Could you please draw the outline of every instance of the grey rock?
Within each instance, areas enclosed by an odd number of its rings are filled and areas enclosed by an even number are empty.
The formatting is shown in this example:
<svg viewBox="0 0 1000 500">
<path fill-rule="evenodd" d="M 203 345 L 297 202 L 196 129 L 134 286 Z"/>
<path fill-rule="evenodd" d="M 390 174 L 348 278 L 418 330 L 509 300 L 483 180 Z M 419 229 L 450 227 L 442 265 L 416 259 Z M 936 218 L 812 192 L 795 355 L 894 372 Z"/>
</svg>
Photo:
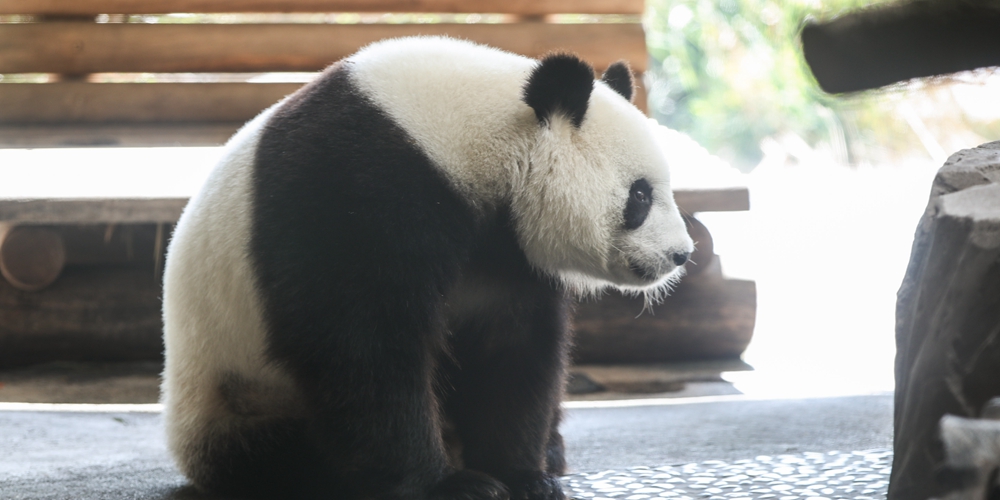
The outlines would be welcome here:
<svg viewBox="0 0 1000 500">
<path fill-rule="evenodd" d="M 889 494 L 891 500 L 921 500 L 946 493 L 944 485 L 936 480 L 934 472 L 944 460 L 944 451 L 939 438 L 938 421 L 946 414 L 975 418 L 984 403 L 1000 393 L 1000 141 L 953 154 L 939 172 L 933 184 L 927 209 L 917 227 L 908 268 L 897 296 L 896 331 L 895 456 Z"/>
</svg>

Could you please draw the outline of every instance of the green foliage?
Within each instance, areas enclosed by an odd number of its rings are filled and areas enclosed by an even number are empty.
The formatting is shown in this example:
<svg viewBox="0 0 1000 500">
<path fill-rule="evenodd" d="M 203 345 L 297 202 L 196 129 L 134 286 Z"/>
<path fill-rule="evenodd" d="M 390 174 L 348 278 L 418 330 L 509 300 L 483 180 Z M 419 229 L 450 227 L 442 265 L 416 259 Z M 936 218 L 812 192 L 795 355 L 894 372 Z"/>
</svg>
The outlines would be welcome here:
<svg viewBox="0 0 1000 500">
<path fill-rule="evenodd" d="M 820 91 L 802 57 L 798 35 L 802 25 L 809 16 L 827 18 L 839 12 L 871 4 L 872 0 L 825 0 L 822 5 L 815 0 L 648 0 L 646 22 L 648 46 L 651 57 L 649 105 L 654 116 L 662 123 L 690 135 L 711 151 L 746 171 L 757 164 L 762 156 L 760 145 L 764 139 L 791 132 L 800 136 L 809 144 L 846 152 L 845 135 L 836 100 Z"/>
</svg>

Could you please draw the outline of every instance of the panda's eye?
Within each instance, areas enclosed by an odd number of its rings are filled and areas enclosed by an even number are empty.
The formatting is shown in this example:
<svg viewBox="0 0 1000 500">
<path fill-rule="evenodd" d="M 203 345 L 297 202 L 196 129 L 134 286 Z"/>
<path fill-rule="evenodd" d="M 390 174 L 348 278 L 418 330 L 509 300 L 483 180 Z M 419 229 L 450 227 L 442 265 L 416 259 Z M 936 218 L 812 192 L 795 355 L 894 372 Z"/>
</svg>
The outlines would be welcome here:
<svg viewBox="0 0 1000 500">
<path fill-rule="evenodd" d="M 639 179 L 633 183 L 631 187 L 627 204 L 624 213 L 625 228 L 631 230 L 640 227 L 648 216 L 653 200 L 652 196 L 653 188 L 645 179 Z"/>
</svg>

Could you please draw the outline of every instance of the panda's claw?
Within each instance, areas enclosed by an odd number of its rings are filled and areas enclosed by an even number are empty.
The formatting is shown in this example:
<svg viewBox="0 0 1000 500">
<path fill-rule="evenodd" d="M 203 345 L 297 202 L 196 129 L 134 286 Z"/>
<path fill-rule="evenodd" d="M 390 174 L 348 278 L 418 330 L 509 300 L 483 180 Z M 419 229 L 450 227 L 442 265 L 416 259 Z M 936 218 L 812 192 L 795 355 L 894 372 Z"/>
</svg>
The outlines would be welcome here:
<svg viewBox="0 0 1000 500">
<path fill-rule="evenodd" d="M 540 471 L 531 471 L 518 474 L 517 477 L 507 479 L 507 485 L 510 490 L 510 500 L 567 500 L 559 480 L 556 476 Z"/>
<path fill-rule="evenodd" d="M 437 483 L 428 496 L 428 500 L 510 500 L 510 492 L 504 484 L 492 477 L 484 473 L 468 470 L 462 470 L 454 473 Z"/>
</svg>

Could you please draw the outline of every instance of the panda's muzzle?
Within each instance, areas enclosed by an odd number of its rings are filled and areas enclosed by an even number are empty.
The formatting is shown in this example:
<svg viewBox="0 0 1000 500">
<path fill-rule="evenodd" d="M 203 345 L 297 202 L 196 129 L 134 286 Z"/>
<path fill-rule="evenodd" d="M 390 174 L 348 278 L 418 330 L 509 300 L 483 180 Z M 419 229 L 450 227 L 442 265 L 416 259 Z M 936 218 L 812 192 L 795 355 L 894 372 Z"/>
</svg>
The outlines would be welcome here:
<svg viewBox="0 0 1000 500">
<path fill-rule="evenodd" d="M 690 252 L 669 252 L 666 257 L 656 265 L 651 266 L 640 263 L 630 259 L 629 262 L 629 268 L 631 272 L 644 281 L 655 281 L 659 279 L 667 272 L 671 271 L 676 268 L 682 266 L 689 260 Z"/>
<path fill-rule="evenodd" d="M 659 274 L 656 269 L 651 269 L 648 267 L 637 263 L 633 261 L 629 261 L 629 268 L 631 272 L 644 281 L 648 281 L 650 282 L 655 281 L 659 278 Z"/>
</svg>

